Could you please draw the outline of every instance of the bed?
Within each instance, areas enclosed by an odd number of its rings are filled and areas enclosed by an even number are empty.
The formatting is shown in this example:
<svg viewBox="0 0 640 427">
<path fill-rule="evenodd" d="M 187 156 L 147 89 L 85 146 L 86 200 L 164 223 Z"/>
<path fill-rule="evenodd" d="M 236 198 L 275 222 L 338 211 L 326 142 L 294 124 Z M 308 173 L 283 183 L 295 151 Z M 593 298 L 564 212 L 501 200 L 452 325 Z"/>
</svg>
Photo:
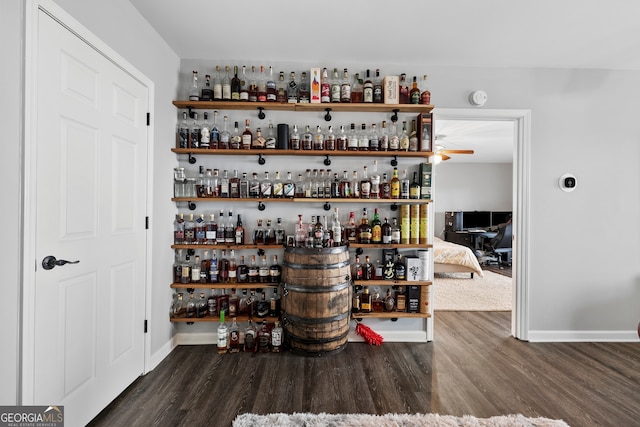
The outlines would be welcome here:
<svg viewBox="0 0 640 427">
<path fill-rule="evenodd" d="M 433 245 L 434 253 L 434 273 L 450 273 L 455 272 L 470 273 L 472 279 L 475 273 L 482 277 L 483 272 L 477 258 L 470 248 L 465 246 L 445 241 L 435 236 Z"/>
</svg>

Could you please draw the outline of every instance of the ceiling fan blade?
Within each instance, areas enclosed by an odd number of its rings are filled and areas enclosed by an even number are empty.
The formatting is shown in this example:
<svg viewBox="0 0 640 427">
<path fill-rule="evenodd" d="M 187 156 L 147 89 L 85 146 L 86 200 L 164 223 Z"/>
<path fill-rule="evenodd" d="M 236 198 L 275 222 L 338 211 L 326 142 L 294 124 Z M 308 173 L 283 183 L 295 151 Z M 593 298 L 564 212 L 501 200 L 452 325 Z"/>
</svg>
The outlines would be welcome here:
<svg viewBox="0 0 640 427">
<path fill-rule="evenodd" d="M 439 154 L 441 157 L 443 161 L 449 160 L 451 157 L 446 155 L 441 152 Z"/>
<path fill-rule="evenodd" d="M 453 154 L 474 154 L 474 150 L 450 150 L 447 149 L 439 151 L 442 153 Z"/>
</svg>

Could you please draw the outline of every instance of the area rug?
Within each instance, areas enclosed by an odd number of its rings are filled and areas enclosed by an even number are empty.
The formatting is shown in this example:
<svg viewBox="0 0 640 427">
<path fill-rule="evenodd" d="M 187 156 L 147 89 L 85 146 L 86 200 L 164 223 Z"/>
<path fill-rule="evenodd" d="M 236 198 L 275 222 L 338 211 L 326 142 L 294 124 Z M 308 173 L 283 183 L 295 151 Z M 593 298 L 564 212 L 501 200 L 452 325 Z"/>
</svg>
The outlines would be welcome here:
<svg viewBox="0 0 640 427">
<path fill-rule="evenodd" d="M 519 414 L 481 418 L 470 416 L 457 417 L 448 415 L 428 414 L 393 414 L 379 415 L 357 414 L 329 414 L 323 413 L 319 414 L 299 413 L 289 414 L 276 413 L 267 415 L 243 414 L 237 416 L 231 427 L 569 427 L 564 421 L 545 418 L 529 418 Z"/>
<path fill-rule="evenodd" d="M 432 298 L 434 310 L 460 311 L 508 311 L 512 309 L 512 279 L 483 269 L 484 277 L 476 275 L 472 279 L 468 273 L 440 273 L 435 275 L 432 292 Z"/>
</svg>

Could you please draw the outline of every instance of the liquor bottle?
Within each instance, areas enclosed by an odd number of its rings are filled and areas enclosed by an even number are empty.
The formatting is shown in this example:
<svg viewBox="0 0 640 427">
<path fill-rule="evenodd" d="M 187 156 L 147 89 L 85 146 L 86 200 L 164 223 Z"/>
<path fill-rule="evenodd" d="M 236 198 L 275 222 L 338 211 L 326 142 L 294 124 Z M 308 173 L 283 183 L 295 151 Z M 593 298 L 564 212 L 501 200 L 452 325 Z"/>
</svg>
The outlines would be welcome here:
<svg viewBox="0 0 640 427">
<path fill-rule="evenodd" d="M 413 75 L 412 86 L 409 92 L 409 100 L 411 104 L 420 104 L 421 96 L 421 92 L 419 87 L 418 86 L 417 77 Z"/>
<path fill-rule="evenodd" d="M 229 317 L 233 317 L 237 316 L 239 309 L 239 301 L 240 297 L 239 296 L 236 292 L 236 288 L 232 288 L 231 292 L 232 292 L 229 298 L 229 308 L 228 313 Z"/>
<path fill-rule="evenodd" d="M 341 83 L 338 72 L 337 68 L 333 68 L 333 74 L 331 82 L 330 91 L 330 101 L 333 103 L 337 103 L 341 102 Z"/>
<path fill-rule="evenodd" d="M 198 113 L 193 112 L 193 122 L 190 128 L 189 143 L 189 148 L 199 148 L 200 134 L 200 126 L 198 122 Z"/>
<path fill-rule="evenodd" d="M 432 148 L 431 143 L 431 127 L 429 124 L 425 123 L 422 125 L 422 129 L 420 145 L 420 151 L 431 151 Z"/>
<path fill-rule="evenodd" d="M 412 199 L 418 199 L 420 198 L 420 194 L 421 188 L 420 184 L 418 181 L 418 173 L 414 171 L 413 174 L 413 179 L 410 185 L 409 192 L 409 198 Z"/>
<path fill-rule="evenodd" d="M 316 132 L 314 136 L 313 143 L 313 149 L 316 150 L 324 150 L 325 148 L 325 137 L 323 133 L 322 134 L 321 126 L 317 125 Z"/>
<path fill-rule="evenodd" d="M 283 184 L 282 189 L 282 197 L 287 198 L 293 198 L 295 194 L 295 184 L 292 179 L 292 175 L 291 172 L 287 172 L 287 176 L 286 180 Z"/>
<path fill-rule="evenodd" d="M 400 146 L 400 138 L 397 131 L 397 126 L 396 122 L 392 122 L 391 128 L 389 131 L 389 135 L 388 150 L 391 151 L 398 151 Z"/>
<path fill-rule="evenodd" d="M 213 79 L 213 99 L 214 101 L 218 101 L 222 100 L 222 80 L 220 74 L 221 68 L 218 64 L 215 68 L 216 72 Z"/>
<path fill-rule="evenodd" d="M 399 140 L 399 148 L 397 148 L 401 151 L 408 151 L 409 147 L 409 137 L 406 124 L 406 121 L 403 121 L 401 135 L 400 133 Z"/>
<path fill-rule="evenodd" d="M 331 84 L 328 77 L 328 72 L 326 68 L 323 68 L 321 76 L 321 83 L 320 87 L 321 99 L 321 103 L 331 103 Z"/>
<path fill-rule="evenodd" d="M 280 321 L 276 320 L 273 328 L 271 332 L 271 352 L 278 353 L 282 351 L 283 343 L 283 329 L 281 326 Z"/>
<path fill-rule="evenodd" d="M 221 209 L 218 217 L 220 222 L 217 226 L 216 235 L 216 244 L 220 245 L 224 245 L 225 241 L 224 228 L 225 228 L 224 221 L 224 211 Z"/>
<path fill-rule="evenodd" d="M 244 283 L 248 282 L 248 268 L 246 264 L 245 263 L 245 259 L 243 255 L 241 255 L 240 258 L 239 262 L 236 269 L 237 281 L 239 283 Z"/>
<path fill-rule="evenodd" d="M 252 353 L 257 351 L 257 332 L 252 320 L 251 317 L 248 320 L 248 325 L 245 330 L 244 345 L 244 352 L 248 352 Z"/>
<path fill-rule="evenodd" d="M 216 289 L 212 289 L 210 294 L 207 298 L 208 312 L 206 313 L 210 316 L 214 316 L 218 315 L 217 301 L 218 301 L 217 295 L 217 291 Z"/>
<path fill-rule="evenodd" d="M 380 198 L 385 199 L 390 199 L 391 197 L 391 186 L 390 182 L 388 182 L 386 173 L 383 173 L 383 176 L 382 181 L 380 185 Z"/>
<path fill-rule="evenodd" d="M 365 262 L 362 266 L 362 279 L 365 280 L 373 280 L 374 278 L 374 267 L 370 260 L 370 258 L 367 254 L 365 257 Z"/>
<path fill-rule="evenodd" d="M 333 246 L 340 246 L 344 243 L 342 241 L 343 227 L 339 220 L 338 207 L 334 208 L 332 227 L 331 227 L 333 238 Z"/>
<path fill-rule="evenodd" d="M 205 173 L 204 179 L 203 192 L 203 196 L 201 197 L 214 197 L 214 191 L 212 187 L 213 183 L 213 176 L 212 171 L 211 169 L 207 169 Z"/>
<path fill-rule="evenodd" d="M 427 83 L 427 77 L 426 73 L 423 77 L 420 99 L 420 103 L 426 105 L 430 105 L 431 101 L 430 96 L 431 98 L 431 94 Z"/>
<path fill-rule="evenodd" d="M 203 101 L 212 101 L 213 99 L 213 90 L 211 86 L 211 78 L 209 74 L 205 74 L 205 83 L 201 90 L 200 95 L 200 100 Z"/>
<path fill-rule="evenodd" d="M 230 186 L 230 181 L 228 176 L 228 172 L 227 170 L 223 170 L 223 175 L 221 179 L 220 177 L 220 184 L 219 197 L 225 198 L 229 198 L 230 194 L 229 188 Z"/>
<path fill-rule="evenodd" d="M 174 262 L 172 268 L 173 283 L 181 283 L 182 270 L 183 258 L 183 253 L 182 249 L 177 249 L 175 252 Z"/>
<path fill-rule="evenodd" d="M 363 82 L 360 78 L 359 72 L 354 75 L 354 81 L 351 90 L 351 103 L 363 103 Z"/>
<path fill-rule="evenodd" d="M 228 220 L 225 225 L 225 242 L 228 246 L 235 243 L 235 230 L 236 226 L 235 222 L 233 218 L 232 210 L 230 209 L 228 213 Z"/>
<path fill-rule="evenodd" d="M 358 135 L 355 129 L 355 124 L 351 122 L 350 130 L 347 136 L 348 140 L 347 141 L 347 150 L 350 151 L 357 151 L 358 149 Z"/>
<path fill-rule="evenodd" d="M 240 333 L 238 325 L 235 317 L 233 317 L 231 326 L 229 328 L 229 346 L 228 353 L 240 353 Z"/>
<path fill-rule="evenodd" d="M 257 226 L 253 233 L 253 244 L 256 245 L 263 245 L 265 242 L 264 235 L 263 220 L 261 219 L 257 219 Z"/>
<path fill-rule="evenodd" d="M 295 183 L 294 197 L 297 198 L 301 198 L 305 197 L 304 178 L 303 180 L 302 174 L 298 174 L 298 177 L 296 182 Z"/>
<path fill-rule="evenodd" d="M 391 244 L 400 244 L 401 238 L 401 229 L 398 223 L 397 218 L 393 218 L 392 220 L 391 231 Z"/>
<path fill-rule="evenodd" d="M 366 71 L 366 77 L 363 86 L 363 101 L 361 102 L 368 103 L 373 103 L 374 89 L 373 81 L 371 79 L 370 75 L 370 71 L 368 68 Z"/>
<path fill-rule="evenodd" d="M 248 94 L 248 100 L 251 102 L 258 102 L 258 88 L 256 67 L 252 65 L 251 70 L 249 77 Z"/>
<path fill-rule="evenodd" d="M 406 280 L 406 268 L 402 258 L 402 254 L 398 254 L 397 260 L 394 265 L 394 269 L 395 279 L 398 280 Z"/>
<path fill-rule="evenodd" d="M 362 122 L 360 132 L 358 135 L 358 150 L 361 151 L 368 151 L 369 149 L 369 135 L 366 129 L 366 124 Z"/>
<path fill-rule="evenodd" d="M 379 150 L 382 151 L 388 151 L 389 149 L 389 134 L 386 125 L 386 121 L 382 121 L 381 126 L 381 131 L 379 137 Z"/>
<path fill-rule="evenodd" d="M 276 132 L 272 122 L 270 122 L 268 126 L 266 134 L 264 138 L 264 148 L 269 149 L 276 149 L 277 145 Z M 257 142 L 259 143 L 262 137 L 260 134 L 260 128 L 258 128 L 256 132 L 257 133 L 256 138 Z"/>
<path fill-rule="evenodd" d="M 230 72 L 230 68 L 227 64 L 227 66 L 225 66 L 225 74 L 222 80 L 222 100 L 226 101 L 230 101 L 231 99 L 231 78 L 229 74 Z"/>
<path fill-rule="evenodd" d="M 364 313 L 368 313 L 372 311 L 372 299 L 371 295 L 367 286 L 365 286 L 363 291 L 360 295 L 360 311 Z"/>
<path fill-rule="evenodd" d="M 382 229 L 381 222 L 379 218 L 378 210 L 376 207 L 374 210 L 374 215 L 373 219 L 371 223 L 371 244 L 378 244 L 382 243 Z"/>
<path fill-rule="evenodd" d="M 186 221 L 185 220 L 184 229 L 184 237 L 185 235 L 184 243 L 187 244 L 194 244 L 195 240 L 195 223 L 193 219 L 193 214 L 189 214 Z"/>
<path fill-rule="evenodd" d="M 291 72 L 290 73 L 290 77 L 287 89 L 287 102 L 290 103 L 297 103 L 299 99 L 298 88 L 298 84 L 295 77 L 295 72 L 293 71 Z"/>
<path fill-rule="evenodd" d="M 239 300 L 238 309 L 238 314 L 241 315 L 247 315 L 248 313 L 248 306 L 249 298 L 248 294 L 247 289 L 243 288 L 242 293 Z M 243 258 L 241 255 L 241 259 L 243 262 Z M 246 268 L 246 264 L 244 267 Z"/>
<path fill-rule="evenodd" d="M 339 197 L 342 198 L 349 198 L 351 195 L 351 182 L 349 179 L 347 171 L 345 170 L 339 184 Z"/>
<path fill-rule="evenodd" d="M 194 227 L 194 233 L 195 239 L 194 243 L 200 245 L 205 244 L 206 238 L 206 222 L 204 218 L 204 214 L 199 214 L 198 218 L 195 220 Z"/>
<path fill-rule="evenodd" d="M 280 172 L 276 170 L 276 175 L 274 180 L 273 183 L 273 187 L 272 194 L 274 198 L 283 198 L 284 196 L 284 184 L 280 176 Z"/>
<path fill-rule="evenodd" d="M 314 247 L 313 246 L 313 231 L 315 226 L 316 220 L 316 216 L 311 216 L 311 221 L 308 225 L 307 230 L 307 236 L 305 244 L 305 247 L 310 248 Z"/>
<path fill-rule="evenodd" d="M 261 295 L 260 299 L 257 304 L 257 311 L 256 316 L 260 318 L 264 318 L 268 316 L 270 308 L 270 304 L 269 303 L 266 299 L 266 293 L 262 290 L 258 290 L 261 291 Z"/>
<path fill-rule="evenodd" d="M 191 269 L 190 267 L 191 273 L 191 278 L 190 282 L 193 283 L 199 283 L 200 281 L 201 264 L 200 257 L 199 255 L 195 255 L 194 260 L 194 261 L 191 265 Z"/>
<path fill-rule="evenodd" d="M 376 103 L 382 103 L 384 102 L 384 98 L 383 85 L 382 79 L 380 76 L 380 70 L 376 68 L 376 73 L 373 85 L 373 102 Z"/>
<path fill-rule="evenodd" d="M 409 144 L 408 151 L 414 152 L 418 151 L 418 138 L 416 126 L 416 121 L 412 119 L 411 133 L 410 131 L 409 138 Z"/>
<path fill-rule="evenodd" d="M 391 191 L 391 199 L 399 199 L 400 197 L 400 186 L 401 188 L 400 181 L 398 175 L 398 170 L 394 166 L 393 175 L 393 176 L 390 183 Z"/>
<path fill-rule="evenodd" d="M 317 216 L 316 222 L 313 229 L 313 247 L 316 248 L 322 248 L 323 246 L 324 229 L 323 224 L 320 218 L 320 216 Z"/>
<path fill-rule="evenodd" d="M 224 313 L 226 317 L 227 314 L 228 316 L 228 307 L 229 295 L 226 294 L 226 289 L 222 289 L 222 294 L 217 296 L 218 302 L 218 312 L 220 313 Z"/>
<path fill-rule="evenodd" d="M 332 189 L 332 183 L 333 181 L 331 175 L 331 169 L 327 169 L 326 173 L 326 177 L 324 180 L 324 190 L 323 194 L 325 198 L 331 198 L 332 196 L 331 187 Z"/>
<path fill-rule="evenodd" d="M 344 126 L 342 124 L 340 127 L 340 131 L 336 137 L 336 149 L 339 151 L 346 151 L 348 148 L 348 138 L 345 132 Z"/>
<path fill-rule="evenodd" d="M 293 125 L 293 128 L 291 134 L 290 132 L 289 141 L 289 148 L 292 150 L 300 150 L 301 145 L 300 136 L 297 125 Z"/>
<path fill-rule="evenodd" d="M 251 255 L 251 259 L 250 263 L 248 267 L 248 279 L 249 283 L 256 283 L 259 281 L 258 276 L 259 275 L 258 268 L 257 263 L 256 265 L 255 255 Z"/>
<path fill-rule="evenodd" d="M 371 294 L 372 298 L 372 311 L 376 312 L 380 312 L 384 311 L 384 304 L 383 299 L 380 294 L 380 288 L 376 286 L 372 290 Z"/>
<path fill-rule="evenodd" d="M 311 179 L 311 192 L 310 197 L 313 198 L 318 198 L 318 179 L 319 181 L 318 174 L 318 169 L 313 169 L 313 175 Z"/>
<path fill-rule="evenodd" d="M 222 149 L 229 149 L 230 146 L 231 134 L 228 130 L 228 117 L 225 115 L 223 118 L 223 129 L 220 135 L 219 148 Z"/>
<path fill-rule="evenodd" d="M 239 181 L 239 185 L 238 194 L 239 198 L 248 198 L 249 196 L 249 181 L 247 177 L 247 173 L 243 172 L 242 176 Z"/>
<path fill-rule="evenodd" d="M 217 120 L 218 116 L 218 112 L 214 110 L 213 115 L 213 122 L 210 129 L 210 148 L 213 149 L 217 149 L 219 148 L 220 138 L 220 129 L 219 131 Z"/>
<path fill-rule="evenodd" d="M 406 75 L 407 74 L 403 73 L 400 75 L 399 84 L 399 103 L 402 104 L 408 104 L 410 100 L 409 97 L 409 89 L 408 84 L 406 80 Z"/>
<path fill-rule="evenodd" d="M 185 317 L 189 318 L 193 318 L 196 317 L 196 303 L 195 296 L 194 292 L 190 292 L 189 297 L 189 298 L 186 303 L 186 308 Z"/>
<path fill-rule="evenodd" d="M 356 313 L 360 312 L 360 294 L 359 289 L 360 291 L 361 286 L 355 286 L 352 295 L 351 313 Z"/>
<path fill-rule="evenodd" d="M 266 226 L 264 232 L 264 241 L 266 245 L 273 245 L 275 244 L 275 240 L 274 229 L 272 228 L 271 221 L 272 220 L 268 219 L 266 221 Z"/>
<path fill-rule="evenodd" d="M 334 173 L 334 177 L 331 183 L 331 187 L 330 192 L 332 198 L 337 198 L 341 197 L 340 194 L 340 180 L 337 173 Z"/>
<path fill-rule="evenodd" d="M 185 317 L 186 313 L 186 307 L 185 302 L 183 298 L 183 293 L 179 292 L 175 300 L 172 304 L 170 314 L 171 317 L 178 318 Z"/>
<path fill-rule="evenodd" d="M 313 184 L 312 186 L 311 169 L 306 169 L 306 177 L 304 183 L 304 197 L 307 198 L 311 198 L 312 190 Z"/>
<path fill-rule="evenodd" d="M 193 70 L 195 71 L 192 71 L 192 85 L 189 92 L 189 100 L 192 101 L 197 101 L 201 100 L 199 95 L 200 93 L 198 85 L 198 71 Z"/>
<path fill-rule="evenodd" d="M 255 293 L 255 289 L 251 289 L 249 298 L 247 300 L 247 315 L 251 317 L 256 316 L 257 310 L 257 301 Z"/>
<path fill-rule="evenodd" d="M 362 280 L 363 275 L 362 266 L 359 255 L 358 256 L 356 253 L 354 262 L 351 266 L 351 276 L 353 280 Z"/>
<path fill-rule="evenodd" d="M 236 64 L 234 67 L 234 73 L 230 83 L 231 95 L 231 100 L 234 101 L 239 101 L 240 99 L 241 85 L 241 81 L 239 77 L 238 76 L 238 67 Z"/>
<path fill-rule="evenodd" d="M 265 170 L 265 177 L 260 183 L 260 196 L 263 198 L 271 198 L 273 193 L 273 184 L 269 177 L 269 172 Z"/>
<path fill-rule="evenodd" d="M 266 82 L 266 101 L 271 102 L 275 102 L 277 98 L 277 90 L 276 83 L 273 76 L 273 69 L 271 65 L 269 68 L 269 73 L 268 78 Z"/>
<path fill-rule="evenodd" d="M 233 171 L 233 175 L 229 180 L 229 197 L 232 198 L 239 198 L 240 194 L 240 179 L 238 176 L 238 171 L 237 169 Z"/>
<path fill-rule="evenodd" d="M 310 103 L 310 85 L 308 77 L 306 72 L 301 72 L 301 78 L 298 89 L 298 93 L 299 103 Z"/>
<path fill-rule="evenodd" d="M 252 198 L 259 198 L 260 196 L 260 182 L 257 176 L 257 173 L 253 172 L 252 174 L 252 178 L 249 182 L 249 197 Z"/>
<path fill-rule="evenodd" d="M 380 177 L 377 166 L 379 161 L 375 160 L 373 162 L 373 170 L 371 176 L 370 183 L 369 198 L 376 199 L 380 198 Z M 366 168 L 364 174 L 366 178 Z M 361 187 L 361 191 L 363 191 L 362 189 Z M 361 186 L 362 188 L 362 183 Z"/>
<path fill-rule="evenodd" d="M 313 148 L 313 136 L 310 130 L 310 126 L 306 124 L 305 129 L 305 130 L 301 137 L 301 141 L 300 142 L 302 151 L 303 150 L 312 150 Z"/>
<path fill-rule="evenodd" d="M 257 83 L 258 98 L 257 99 L 258 102 L 266 102 L 267 100 L 267 94 L 266 79 L 267 81 L 264 71 L 264 67 L 262 64 L 260 67 L 260 74 Z"/>
<path fill-rule="evenodd" d="M 391 226 L 388 221 L 388 217 L 384 217 L 384 222 L 381 226 L 381 233 L 382 243 L 385 244 L 390 244 L 391 242 L 392 233 Z"/>
<path fill-rule="evenodd" d="M 263 319 L 262 324 L 258 333 L 258 351 L 261 353 L 269 353 L 270 351 L 271 338 L 271 334 L 268 327 L 266 319 Z"/>
<path fill-rule="evenodd" d="M 340 102 L 345 103 L 351 103 L 351 83 L 349 77 L 348 70 L 346 67 L 343 71 L 343 75 L 341 85 L 341 89 Z"/>
<path fill-rule="evenodd" d="M 280 70 L 277 85 L 277 89 L 276 102 L 282 103 L 286 103 L 287 101 L 287 86 L 285 82 L 285 79 L 284 72 Z"/>
<path fill-rule="evenodd" d="M 223 354 L 227 353 L 228 341 L 228 328 L 225 322 L 225 315 L 224 311 L 220 311 L 220 321 L 219 325 L 217 329 L 217 350 L 218 354 Z"/>
<path fill-rule="evenodd" d="M 218 267 L 219 263 L 218 264 L 217 250 L 213 250 L 215 251 L 212 251 L 212 257 L 210 261 L 209 274 L 208 273 L 209 282 L 212 283 L 217 283 L 219 280 L 219 271 Z"/>
<path fill-rule="evenodd" d="M 377 126 L 374 122 L 370 127 L 369 136 L 368 134 L 369 142 L 369 150 L 374 151 L 379 151 L 380 149 L 380 142 L 379 135 L 377 131 Z"/>
<path fill-rule="evenodd" d="M 250 129 L 250 120 L 246 118 L 245 123 L 245 129 L 242 134 L 241 137 L 241 147 L 244 149 L 248 149 L 252 148 L 253 134 Z M 237 127 L 237 123 L 236 121 L 236 125 Z"/>
<path fill-rule="evenodd" d="M 174 244 L 184 244 L 185 238 L 185 227 L 184 214 L 181 213 L 176 215 L 176 218 L 174 222 Z"/>
<path fill-rule="evenodd" d="M 363 212 L 362 216 L 361 223 L 358 228 L 358 243 L 363 244 L 370 244 L 372 235 L 372 228 L 369 222 L 366 208 L 363 208 Z"/>
<path fill-rule="evenodd" d="M 258 266 L 259 282 L 262 283 L 266 283 L 270 282 L 270 274 L 269 267 L 267 263 L 266 255 L 263 255 L 261 259 L 261 263 L 259 267 Z"/>
<path fill-rule="evenodd" d="M 190 148 L 188 143 L 190 131 L 189 130 L 189 126 L 187 122 L 188 113 L 183 111 L 182 116 L 182 120 L 178 127 L 177 136 L 177 140 L 176 144 L 177 148 Z"/>
<path fill-rule="evenodd" d="M 235 228 L 235 244 L 238 245 L 244 245 L 245 243 L 245 231 L 242 224 L 241 214 L 237 214 L 237 222 Z"/>
<path fill-rule="evenodd" d="M 364 167 L 363 165 L 363 175 L 360 182 L 360 198 L 367 199 L 371 198 L 371 189 L 372 185 L 371 181 L 368 176 L 367 168 L 366 164 Z"/>
<path fill-rule="evenodd" d="M 329 124 L 327 131 L 327 132 L 324 136 L 324 149 L 327 150 L 332 151 L 336 149 L 336 136 L 333 131 L 333 127 Z"/>
<path fill-rule="evenodd" d="M 376 262 L 374 266 L 374 279 L 377 280 L 382 280 L 383 278 L 383 265 L 379 259 Z"/>
<path fill-rule="evenodd" d="M 227 254 L 226 249 L 222 249 L 220 257 L 218 260 L 218 283 L 229 283 L 229 259 L 227 258 Z"/>
<path fill-rule="evenodd" d="M 303 224 L 302 215 L 298 214 L 298 221 L 296 222 L 295 233 L 295 246 L 298 247 L 303 247 L 307 244 L 306 243 L 307 234 Z"/>
<path fill-rule="evenodd" d="M 249 99 L 249 81 L 246 72 L 246 66 L 242 65 L 242 72 L 240 80 L 240 95 L 239 100 L 242 101 L 248 101 Z"/>
<path fill-rule="evenodd" d="M 278 257 L 277 255 L 273 255 L 273 262 L 270 267 L 270 282 L 273 283 L 280 283 L 281 273 L 282 269 L 278 262 Z"/>
<path fill-rule="evenodd" d="M 282 226 L 282 219 L 277 217 L 277 221 L 276 226 L 274 230 L 275 240 L 275 244 L 278 245 L 284 245 L 286 236 L 284 228 Z"/>
<path fill-rule="evenodd" d="M 410 186 L 410 182 L 408 178 L 407 171 L 408 170 L 404 169 L 402 178 L 400 182 L 400 199 L 409 199 Z"/>
</svg>

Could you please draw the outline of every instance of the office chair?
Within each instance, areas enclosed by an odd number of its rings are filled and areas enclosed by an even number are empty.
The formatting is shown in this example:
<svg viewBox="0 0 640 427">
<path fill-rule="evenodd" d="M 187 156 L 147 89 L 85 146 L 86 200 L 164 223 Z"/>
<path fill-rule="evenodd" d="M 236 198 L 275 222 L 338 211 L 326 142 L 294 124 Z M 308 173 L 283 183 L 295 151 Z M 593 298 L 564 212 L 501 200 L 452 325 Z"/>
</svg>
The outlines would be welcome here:
<svg viewBox="0 0 640 427">
<path fill-rule="evenodd" d="M 497 234 L 487 243 L 485 243 L 485 254 L 495 257 L 495 260 L 501 269 L 505 264 L 511 267 L 512 261 L 512 226 L 511 222 L 499 225 Z"/>
</svg>

